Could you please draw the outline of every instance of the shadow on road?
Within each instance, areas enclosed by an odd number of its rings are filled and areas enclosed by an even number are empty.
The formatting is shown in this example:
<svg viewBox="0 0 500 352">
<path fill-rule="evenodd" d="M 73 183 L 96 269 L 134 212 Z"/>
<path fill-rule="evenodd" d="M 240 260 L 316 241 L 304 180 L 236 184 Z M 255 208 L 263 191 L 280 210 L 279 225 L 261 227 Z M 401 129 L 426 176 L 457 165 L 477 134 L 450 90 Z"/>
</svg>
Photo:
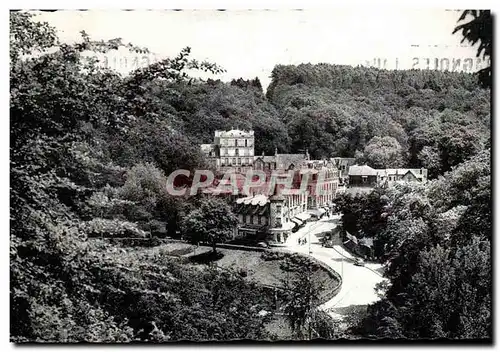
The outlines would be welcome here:
<svg viewBox="0 0 500 352">
<path fill-rule="evenodd" d="M 331 261 L 338 262 L 353 263 L 353 260 L 344 258 L 330 258 Z"/>
<path fill-rule="evenodd" d="M 351 306 L 343 307 L 339 307 L 330 309 L 330 311 L 340 315 L 349 315 L 354 314 L 365 313 L 368 305 L 349 305 Z"/>
</svg>

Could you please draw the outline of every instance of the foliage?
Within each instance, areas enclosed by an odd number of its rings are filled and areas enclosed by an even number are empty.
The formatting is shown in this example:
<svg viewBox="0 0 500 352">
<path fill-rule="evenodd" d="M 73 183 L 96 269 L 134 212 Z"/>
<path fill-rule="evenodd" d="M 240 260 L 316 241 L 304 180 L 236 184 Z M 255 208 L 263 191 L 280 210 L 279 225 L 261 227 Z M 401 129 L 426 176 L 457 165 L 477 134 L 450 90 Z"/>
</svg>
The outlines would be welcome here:
<svg viewBox="0 0 500 352">
<path fill-rule="evenodd" d="M 390 284 L 382 292 L 382 301 L 370 306 L 368 316 L 358 327 L 358 333 L 364 336 L 372 336 L 396 338 L 491 338 L 491 260 L 490 255 L 491 243 L 491 171 L 489 150 L 484 150 L 427 185 L 400 185 L 387 189 L 378 198 L 385 203 L 385 207 L 368 203 L 365 197 L 353 198 L 340 205 L 350 214 L 364 214 L 380 208 L 384 211 L 363 226 L 369 227 L 381 225 L 373 235 L 375 239 L 375 249 L 386 265 L 385 276 L 390 279 Z M 344 226 L 352 226 L 348 216 L 344 221 Z M 370 218 L 359 215 L 362 222 Z M 376 197 L 377 191 L 370 194 Z"/>
<path fill-rule="evenodd" d="M 286 290 L 282 293 L 285 304 L 284 312 L 287 320 L 296 338 L 303 339 L 313 339 L 317 338 L 328 339 L 334 339 L 339 337 L 337 325 L 329 315 L 318 308 L 320 301 L 320 292 L 323 288 L 324 283 L 318 281 L 312 280 L 312 275 L 315 270 L 314 263 L 302 263 L 302 275 L 298 275 L 292 278 L 288 277 L 283 280 L 283 286 Z M 297 260 L 299 258 L 309 258 L 290 255 L 287 259 Z"/>
<path fill-rule="evenodd" d="M 135 223 L 126 222 L 118 220 L 113 220 L 105 219 L 95 218 L 83 224 L 84 232 L 88 234 L 89 237 L 101 237 L 136 238 L 144 238 L 149 235 L 143 231 L 139 229 Z"/>
<path fill-rule="evenodd" d="M 196 208 L 187 213 L 182 222 L 182 230 L 185 239 L 192 243 L 206 242 L 212 245 L 214 254 L 216 251 L 216 244 L 224 241 L 230 238 L 234 231 L 237 220 L 230 207 L 224 200 L 217 198 L 204 198 L 199 200 L 199 203 Z"/>
<path fill-rule="evenodd" d="M 283 298 L 286 303 L 284 312 L 294 334 L 296 334 L 298 338 L 302 338 L 306 337 L 306 330 L 309 330 L 309 340 L 311 337 L 312 332 L 310 323 L 313 319 L 313 316 L 319 303 L 319 291 L 320 293 L 322 283 L 311 280 L 312 272 L 308 267 L 303 275 L 289 279 L 285 279 L 283 283 L 285 297 Z"/>
<path fill-rule="evenodd" d="M 489 253 L 491 236 L 490 137 L 490 91 L 479 87 L 476 77 L 465 73 L 420 71 L 391 71 L 330 65 L 276 66 L 265 97 L 259 80 L 203 81 L 189 76 L 194 69 L 219 74 L 222 69 L 215 64 L 190 59 L 190 47 L 177 55 L 122 77 L 83 58 L 82 51 L 104 52 L 122 47 L 139 52 L 148 51 L 117 39 L 93 42 L 84 31 L 80 42 L 60 45 L 54 29 L 25 12 L 10 12 L 10 166 L 10 214 L 11 340 L 18 342 L 160 342 L 182 339 L 220 339 L 263 338 L 266 319 L 257 313 L 270 307 L 266 292 L 243 279 L 242 275 L 213 268 L 197 270 L 165 253 L 117 246 L 95 237 L 140 236 L 165 232 L 174 237 L 180 227 L 191 242 L 209 241 L 215 247 L 230 236 L 236 221 L 228 205 L 220 199 L 172 197 L 165 192 L 166 178 L 173 170 L 207 167 L 198 143 L 212 141 L 214 129 L 255 129 L 256 153 L 301 152 L 307 147 L 312 157 L 353 156 L 360 150 L 371 162 L 392 166 L 404 160 L 413 167 L 427 166 L 434 180 L 427 186 L 407 185 L 340 200 L 345 229 L 358 236 L 375 237 L 376 253 L 387 262 L 387 275 L 392 284 L 384 289 L 384 299 L 372 306 L 363 327 L 365 333 L 380 336 L 481 338 L 491 336 L 491 260 Z M 288 315 L 297 334 L 310 326 L 309 336 L 333 336 L 335 326 L 313 309 L 318 298 L 316 285 L 307 274 L 290 283 Z M 285 267 L 295 271 L 305 260 L 289 256 Z M 465 35 L 473 39 L 479 32 L 464 25 Z"/>
<path fill-rule="evenodd" d="M 490 10 L 464 10 L 458 22 L 464 21 L 470 14 L 473 18 L 469 22 L 460 24 L 454 29 L 453 33 L 460 32 L 460 30 L 463 37 L 462 42 L 466 40 L 472 45 L 476 45 L 479 41 L 479 45 L 477 49 L 477 56 L 487 57 L 491 58 L 492 48 L 493 22 Z M 481 82 L 485 87 L 491 87 L 491 66 L 478 71 L 478 75 Z"/>
<path fill-rule="evenodd" d="M 88 240 L 89 235 L 145 236 L 144 227 L 155 222 L 173 224 L 182 208 L 177 200 L 167 196 L 165 190 L 165 173 L 178 168 L 194 168 L 203 163 L 198 146 L 175 130 L 177 118 L 173 118 L 165 104 L 140 104 L 151 97 L 140 88 L 146 77 L 153 85 L 159 75 L 161 84 L 188 81 L 184 71 L 195 68 L 217 69 L 206 63 L 198 63 L 188 60 L 189 50 L 184 50 L 178 57 L 124 78 L 82 59 L 80 53 L 85 50 L 107 51 L 123 45 L 132 50 L 140 50 L 117 40 L 95 43 L 83 32 L 81 43 L 57 45 L 54 29 L 22 12 L 11 13 L 11 150 L 11 240 L 10 244 L 11 302 L 11 340 L 17 342 L 161 342 L 179 339 L 217 339 L 264 338 L 264 319 L 256 313 L 268 306 L 260 289 L 242 280 L 240 276 L 216 271 L 200 272 L 158 256 L 137 255 L 133 249 L 116 246 L 98 238 Z"/>
<path fill-rule="evenodd" d="M 376 169 L 395 168 L 403 167 L 402 148 L 396 139 L 392 137 L 382 137 L 374 136 L 364 148 L 363 162 Z"/>
<path fill-rule="evenodd" d="M 387 139 L 391 136 L 389 161 L 402 166 L 419 168 L 427 162 L 426 155 L 430 147 L 434 151 L 432 176 L 436 177 L 471 156 L 487 143 L 489 134 L 490 91 L 480 87 L 476 77 L 469 73 L 407 70 L 388 71 L 372 68 L 343 66 L 326 64 L 301 64 L 296 66 L 290 65 L 277 65 L 273 70 L 271 83 L 267 90 L 267 97 L 277 110 L 280 120 L 287 126 L 291 153 L 308 148 L 312 158 L 339 156 L 344 157 L 354 157 L 357 150 L 362 153 L 374 137 Z M 464 154 L 454 152 L 464 148 Z M 378 151 L 375 155 L 380 156 L 385 154 Z M 378 158 L 366 162 L 379 162 Z M 454 137 L 447 136 L 451 130 Z M 429 147 L 422 153 L 423 147 Z"/>
</svg>

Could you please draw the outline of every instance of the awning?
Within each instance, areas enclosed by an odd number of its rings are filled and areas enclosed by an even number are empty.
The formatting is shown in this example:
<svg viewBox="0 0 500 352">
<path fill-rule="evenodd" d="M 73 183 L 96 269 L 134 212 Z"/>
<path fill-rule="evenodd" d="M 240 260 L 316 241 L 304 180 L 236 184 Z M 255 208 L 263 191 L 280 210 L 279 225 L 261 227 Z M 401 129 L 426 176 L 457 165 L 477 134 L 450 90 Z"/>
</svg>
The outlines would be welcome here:
<svg viewBox="0 0 500 352">
<path fill-rule="evenodd" d="M 236 201 L 237 204 L 255 205 L 259 205 L 262 206 L 266 205 L 269 201 L 268 197 L 264 195 L 255 195 L 257 196 L 238 198 Z"/>
<path fill-rule="evenodd" d="M 360 239 L 359 240 L 360 245 L 363 245 L 370 248 L 373 247 L 373 238 L 369 238 L 365 237 Z"/>
<path fill-rule="evenodd" d="M 297 214 L 295 217 L 299 219 L 304 222 L 310 218 L 311 217 L 309 213 L 303 212 L 304 213 Z"/>
<path fill-rule="evenodd" d="M 357 238 L 346 231 L 346 237 L 350 240 L 356 244 L 358 244 L 358 240 Z"/>
</svg>

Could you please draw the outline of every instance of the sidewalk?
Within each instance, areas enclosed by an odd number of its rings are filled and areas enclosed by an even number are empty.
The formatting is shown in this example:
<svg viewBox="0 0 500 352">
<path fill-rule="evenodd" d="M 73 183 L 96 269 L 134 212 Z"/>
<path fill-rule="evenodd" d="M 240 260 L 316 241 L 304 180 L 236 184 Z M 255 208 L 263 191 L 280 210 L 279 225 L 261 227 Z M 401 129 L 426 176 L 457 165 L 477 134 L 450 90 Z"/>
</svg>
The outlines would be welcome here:
<svg viewBox="0 0 500 352">
<path fill-rule="evenodd" d="M 299 239 L 303 238 L 306 239 L 306 245 L 309 240 L 309 236 L 312 243 L 319 242 L 315 234 L 330 231 L 336 227 L 337 225 L 331 222 L 331 221 L 339 217 L 337 216 L 330 216 L 329 218 L 325 217 L 319 220 L 315 221 L 306 222 L 306 224 L 296 232 L 291 234 L 284 244 L 287 246 L 294 246 L 298 245 Z"/>
</svg>

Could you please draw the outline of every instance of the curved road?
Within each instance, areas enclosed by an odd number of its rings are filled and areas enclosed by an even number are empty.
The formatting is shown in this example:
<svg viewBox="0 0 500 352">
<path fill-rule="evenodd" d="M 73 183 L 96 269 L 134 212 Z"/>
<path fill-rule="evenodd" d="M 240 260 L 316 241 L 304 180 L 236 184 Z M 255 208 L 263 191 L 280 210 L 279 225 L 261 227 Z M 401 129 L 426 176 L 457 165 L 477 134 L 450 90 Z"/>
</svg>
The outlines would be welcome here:
<svg viewBox="0 0 500 352">
<path fill-rule="evenodd" d="M 318 239 L 315 235 L 324 232 L 329 231 L 336 227 L 336 222 L 339 218 L 339 215 L 314 222 L 306 223 L 305 226 L 288 238 L 286 245 L 288 250 L 305 254 L 309 254 L 327 265 L 341 275 L 342 279 L 342 285 L 338 294 L 329 301 L 319 307 L 326 311 L 335 319 L 341 319 L 357 306 L 364 306 L 374 302 L 379 299 L 375 291 L 376 284 L 383 281 L 382 272 L 382 265 L 378 264 L 367 264 L 363 267 L 353 265 L 353 256 L 338 245 L 333 248 L 328 248 L 322 247 Z M 308 243 L 301 245 L 298 244 L 298 238 L 306 238 Z"/>
</svg>

